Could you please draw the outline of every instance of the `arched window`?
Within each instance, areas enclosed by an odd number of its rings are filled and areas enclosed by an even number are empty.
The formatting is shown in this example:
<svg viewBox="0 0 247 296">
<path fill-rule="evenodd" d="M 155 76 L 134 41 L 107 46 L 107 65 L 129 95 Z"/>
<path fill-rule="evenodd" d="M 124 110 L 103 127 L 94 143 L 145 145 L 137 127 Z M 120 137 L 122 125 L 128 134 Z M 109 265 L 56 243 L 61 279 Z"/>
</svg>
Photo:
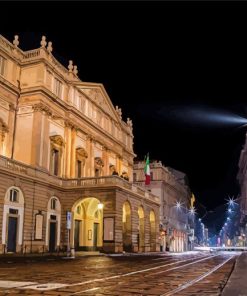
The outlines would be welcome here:
<svg viewBox="0 0 247 296">
<path fill-rule="evenodd" d="M 50 207 L 52 210 L 56 210 L 56 202 L 57 202 L 56 198 L 52 198 L 51 200 L 51 204 Z"/>
<path fill-rule="evenodd" d="M 10 202 L 14 202 L 18 203 L 19 199 L 19 190 L 17 189 L 10 189 L 9 194 L 9 200 Z"/>
</svg>

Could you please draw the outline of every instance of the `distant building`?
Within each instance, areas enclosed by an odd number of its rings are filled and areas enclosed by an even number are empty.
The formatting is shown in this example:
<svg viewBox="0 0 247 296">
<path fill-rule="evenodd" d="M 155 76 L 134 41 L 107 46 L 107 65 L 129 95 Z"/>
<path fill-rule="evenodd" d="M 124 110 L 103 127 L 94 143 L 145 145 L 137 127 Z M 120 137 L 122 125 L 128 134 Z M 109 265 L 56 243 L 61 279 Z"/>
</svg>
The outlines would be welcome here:
<svg viewBox="0 0 247 296">
<path fill-rule="evenodd" d="M 183 173 L 174 169 L 170 168 L 164 166 L 161 161 L 150 161 L 151 182 L 150 185 L 145 185 L 145 180 L 144 169 L 145 163 L 142 161 L 136 161 L 134 164 L 134 183 L 138 184 L 158 196 L 159 196 L 161 205 L 160 210 L 160 244 L 162 249 L 177 252 L 188 250 L 188 209 L 190 206 L 190 199 L 191 195 L 190 190 L 187 184 L 186 175 Z M 181 207 L 176 207 L 177 202 L 181 203 Z"/>
<path fill-rule="evenodd" d="M 238 233 L 237 234 L 237 239 L 238 237 L 236 244 L 240 245 L 246 245 L 247 229 L 247 133 L 245 143 L 242 150 L 241 151 L 239 162 L 239 168 L 237 177 L 240 187 L 240 195 L 239 199 L 240 213 L 240 228 Z"/>
<path fill-rule="evenodd" d="M 107 252 L 137 251 L 144 252 L 159 250 L 158 238 L 159 228 L 159 199 L 150 192 L 133 184 L 133 144 L 132 121 L 128 118 L 126 122 L 122 119 L 122 111 L 118 106 L 114 107 L 103 85 L 98 83 L 83 82 L 79 79 L 77 66 L 70 60 L 67 68 L 60 64 L 52 54 L 52 45 L 43 35 L 39 48 L 23 52 L 19 47 L 18 35 L 14 39 L 13 44 L 0 35 L 0 253 L 9 252 L 38 252 L 47 251 L 52 252 L 69 247 L 76 250 L 101 250 Z"/>
</svg>

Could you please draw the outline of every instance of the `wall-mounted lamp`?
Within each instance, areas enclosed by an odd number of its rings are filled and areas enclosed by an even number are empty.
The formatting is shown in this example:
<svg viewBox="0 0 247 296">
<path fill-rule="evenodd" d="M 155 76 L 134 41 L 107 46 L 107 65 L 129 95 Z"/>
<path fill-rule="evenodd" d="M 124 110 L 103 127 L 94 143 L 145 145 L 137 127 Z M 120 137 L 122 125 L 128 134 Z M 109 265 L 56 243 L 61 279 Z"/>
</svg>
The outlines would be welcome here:
<svg viewBox="0 0 247 296">
<path fill-rule="evenodd" d="M 104 206 L 103 203 L 99 203 L 98 205 L 98 209 L 101 210 L 102 210 Z"/>
</svg>

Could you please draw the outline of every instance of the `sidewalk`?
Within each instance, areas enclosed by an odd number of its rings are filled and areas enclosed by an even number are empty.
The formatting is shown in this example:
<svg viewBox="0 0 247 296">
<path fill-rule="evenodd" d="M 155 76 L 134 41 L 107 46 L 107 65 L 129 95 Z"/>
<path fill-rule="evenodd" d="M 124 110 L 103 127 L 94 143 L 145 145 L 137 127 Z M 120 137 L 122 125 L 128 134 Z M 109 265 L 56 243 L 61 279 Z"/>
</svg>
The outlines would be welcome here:
<svg viewBox="0 0 247 296">
<path fill-rule="evenodd" d="M 104 256 L 105 254 L 98 252 L 76 252 L 76 254 L 75 258 L 73 257 L 67 257 L 67 253 L 65 252 L 61 252 L 57 253 L 30 253 L 24 254 L 16 253 L 10 254 L 12 253 L 4 254 L 0 254 L 0 263 L 6 263 L 21 262 L 25 261 L 29 262 L 42 261 L 59 260 L 68 259 L 72 259 L 89 256 Z"/>
<path fill-rule="evenodd" d="M 243 252 L 237 259 L 234 269 L 226 285 L 221 294 L 223 296 L 247 296 L 247 281 L 246 277 L 247 269 L 247 252 Z"/>
</svg>

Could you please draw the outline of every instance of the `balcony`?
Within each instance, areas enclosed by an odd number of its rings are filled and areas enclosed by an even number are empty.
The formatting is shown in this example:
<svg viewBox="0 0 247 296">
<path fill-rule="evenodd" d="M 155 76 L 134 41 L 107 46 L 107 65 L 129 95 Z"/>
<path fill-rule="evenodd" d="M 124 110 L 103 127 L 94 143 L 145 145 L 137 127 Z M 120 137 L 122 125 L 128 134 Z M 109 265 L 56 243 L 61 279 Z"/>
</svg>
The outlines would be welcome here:
<svg viewBox="0 0 247 296">
<path fill-rule="evenodd" d="M 160 204 L 159 198 L 151 193 L 142 188 L 123 179 L 118 176 L 89 177 L 77 179 L 69 179 L 57 177 L 49 174 L 46 170 L 39 168 L 35 168 L 31 166 L 22 163 L 5 157 L 0 155 L 0 171 L 4 171 L 30 178 L 43 182 L 64 188 L 65 189 L 79 188 L 84 187 L 82 188 L 88 189 L 98 187 L 118 187 L 126 190 L 133 194 L 137 195 L 142 198 Z"/>
</svg>

